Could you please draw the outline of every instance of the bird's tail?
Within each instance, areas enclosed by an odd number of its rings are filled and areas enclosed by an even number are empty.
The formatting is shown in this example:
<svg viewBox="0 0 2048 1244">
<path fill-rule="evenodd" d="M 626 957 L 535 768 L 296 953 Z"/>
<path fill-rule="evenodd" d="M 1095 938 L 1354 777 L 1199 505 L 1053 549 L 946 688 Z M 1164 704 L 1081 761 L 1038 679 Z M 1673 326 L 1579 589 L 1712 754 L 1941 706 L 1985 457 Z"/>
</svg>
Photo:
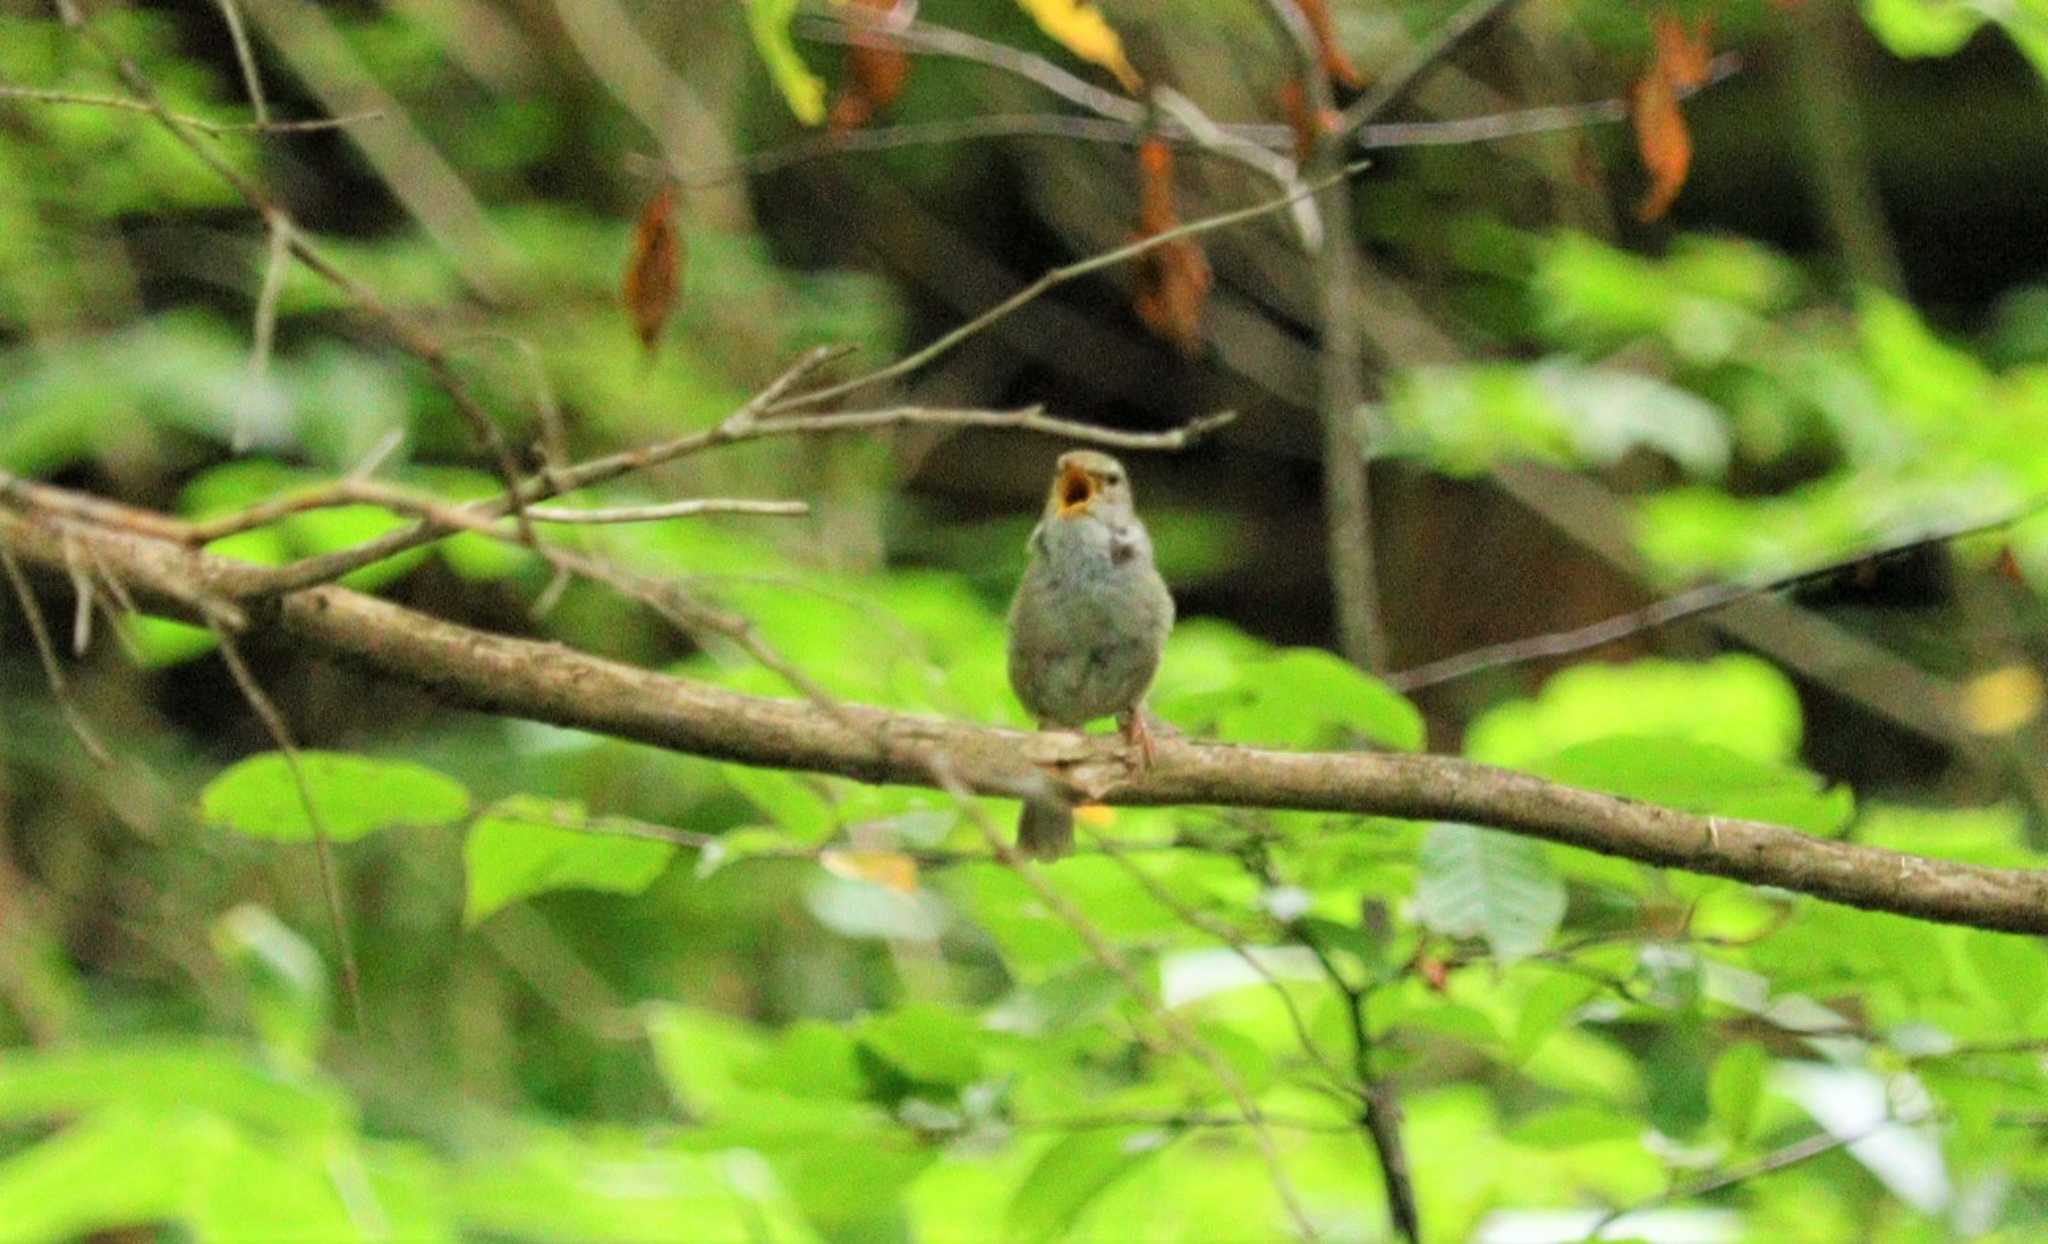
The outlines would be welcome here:
<svg viewBox="0 0 2048 1244">
<path fill-rule="evenodd" d="M 1023 852 L 1043 860 L 1056 860 L 1071 852 L 1074 839 L 1074 821 L 1072 809 L 1066 805 L 1052 802 L 1026 801 L 1023 805 L 1017 828 L 1017 848 Z"/>
</svg>

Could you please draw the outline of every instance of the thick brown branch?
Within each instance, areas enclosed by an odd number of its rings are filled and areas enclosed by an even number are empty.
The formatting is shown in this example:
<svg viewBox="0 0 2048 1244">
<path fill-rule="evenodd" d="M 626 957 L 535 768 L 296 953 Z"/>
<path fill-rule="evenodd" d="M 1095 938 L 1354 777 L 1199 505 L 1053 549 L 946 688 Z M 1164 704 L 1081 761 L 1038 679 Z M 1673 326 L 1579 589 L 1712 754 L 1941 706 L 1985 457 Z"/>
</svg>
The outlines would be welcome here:
<svg viewBox="0 0 2048 1244">
<path fill-rule="evenodd" d="M 1788 889 L 1858 907 L 1989 929 L 2048 934 L 2048 872 L 1989 868 L 1833 841 L 1767 823 L 1694 814 L 1559 785 L 1523 774 L 1447 757 L 1353 752 L 1299 753 L 1183 741 L 1164 742 L 1151 769 L 1134 773 L 1122 748 L 1111 738 L 997 729 L 844 704 L 831 713 L 805 703 L 752 696 L 608 661 L 559 646 L 479 632 L 342 588 L 323 587 L 292 593 L 249 616 L 249 627 L 282 631 L 303 647 L 438 692 L 461 706 L 584 729 L 715 759 L 927 787 L 934 780 L 919 754 L 943 753 L 955 778 L 977 791 L 1015 790 L 1041 767 L 1102 802 L 1138 805 L 1206 804 L 1293 809 L 1472 823 L 1640 861 Z M 244 597 L 264 570 L 120 531 L 0 512 L 0 541 L 25 560 L 66 574 L 66 538 L 126 582 L 147 605 L 191 617 L 195 600 Z"/>
</svg>

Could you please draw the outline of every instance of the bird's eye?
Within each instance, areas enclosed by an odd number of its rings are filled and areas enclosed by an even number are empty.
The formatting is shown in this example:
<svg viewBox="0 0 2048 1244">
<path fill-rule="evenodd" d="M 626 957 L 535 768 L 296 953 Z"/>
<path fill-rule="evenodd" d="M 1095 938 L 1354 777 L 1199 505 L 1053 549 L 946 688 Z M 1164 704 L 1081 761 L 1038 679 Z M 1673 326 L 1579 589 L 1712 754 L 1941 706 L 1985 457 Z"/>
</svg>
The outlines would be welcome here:
<svg viewBox="0 0 2048 1244">
<path fill-rule="evenodd" d="M 1122 480 L 1121 474 L 1116 472 L 1111 472 L 1103 475 L 1103 480 L 1106 485 L 1113 486 L 1120 484 Z"/>
</svg>

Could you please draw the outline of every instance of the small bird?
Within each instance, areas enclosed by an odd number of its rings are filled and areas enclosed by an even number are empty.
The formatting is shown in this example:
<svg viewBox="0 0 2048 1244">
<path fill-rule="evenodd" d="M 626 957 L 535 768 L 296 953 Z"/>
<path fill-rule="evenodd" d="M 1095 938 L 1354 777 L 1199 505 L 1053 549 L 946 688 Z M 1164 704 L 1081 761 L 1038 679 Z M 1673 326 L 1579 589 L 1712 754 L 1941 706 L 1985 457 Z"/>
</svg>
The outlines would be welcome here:
<svg viewBox="0 0 2048 1244">
<path fill-rule="evenodd" d="M 1156 568 L 1150 537 L 1136 514 L 1127 475 L 1117 459 L 1095 451 L 1073 451 L 1059 458 L 1042 518 L 1028 541 L 1029 560 L 1009 614 L 1008 671 L 1013 690 L 1042 729 L 1079 729 L 1094 719 L 1115 714 L 1126 740 L 1138 749 L 1141 763 L 1150 764 L 1154 750 L 1143 701 L 1153 681 L 1175 614 L 1173 599 Z M 1018 848 L 1041 858 L 1055 859 L 1072 849 L 1072 809 L 1026 802 L 1018 824 Z"/>
</svg>

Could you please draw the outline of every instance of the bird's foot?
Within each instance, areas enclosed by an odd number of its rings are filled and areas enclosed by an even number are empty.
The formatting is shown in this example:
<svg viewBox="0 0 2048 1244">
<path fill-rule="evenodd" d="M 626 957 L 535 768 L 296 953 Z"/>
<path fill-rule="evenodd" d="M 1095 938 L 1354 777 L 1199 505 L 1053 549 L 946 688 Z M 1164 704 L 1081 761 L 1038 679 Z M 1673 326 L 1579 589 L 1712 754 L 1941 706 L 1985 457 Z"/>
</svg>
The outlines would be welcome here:
<svg viewBox="0 0 2048 1244">
<path fill-rule="evenodd" d="M 1152 728 L 1148 723 L 1149 713 L 1141 705 L 1118 715 L 1118 723 L 1126 743 L 1138 750 L 1141 768 L 1150 768 L 1156 759 L 1156 742 Z"/>
</svg>

